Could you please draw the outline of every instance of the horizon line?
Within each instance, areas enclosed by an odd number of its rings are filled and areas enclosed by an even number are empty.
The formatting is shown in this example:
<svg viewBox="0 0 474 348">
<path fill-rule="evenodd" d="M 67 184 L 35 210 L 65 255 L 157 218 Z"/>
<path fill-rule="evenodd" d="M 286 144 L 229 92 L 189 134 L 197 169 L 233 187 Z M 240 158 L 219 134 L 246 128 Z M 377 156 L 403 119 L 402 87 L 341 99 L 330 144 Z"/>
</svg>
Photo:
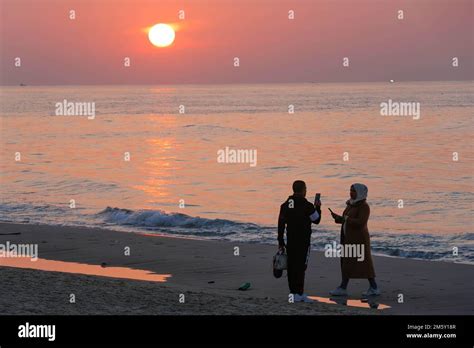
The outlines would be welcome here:
<svg viewBox="0 0 474 348">
<path fill-rule="evenodd" d="M 117 83 L 107 83 L 85 84 L 27 84 L 23 83 L 17 84 L 0 84 L 0 87 L 46 87 L 79 86 L 167 86 L 190 85 L 266 85 L 289 84 L 350 84 L 385 83 L 392 84 L 391 80 L 379 80 L 377 81 L 318 81 L 290 82 L 216 82 L 184 83 L 133 83 L 129 84 Z M 394 80 L 393 84 L 400 83 L 412 83 L 435 82 L 474 82 L 474 79 L 465 79 L 461 80 Z"/>
</svg>

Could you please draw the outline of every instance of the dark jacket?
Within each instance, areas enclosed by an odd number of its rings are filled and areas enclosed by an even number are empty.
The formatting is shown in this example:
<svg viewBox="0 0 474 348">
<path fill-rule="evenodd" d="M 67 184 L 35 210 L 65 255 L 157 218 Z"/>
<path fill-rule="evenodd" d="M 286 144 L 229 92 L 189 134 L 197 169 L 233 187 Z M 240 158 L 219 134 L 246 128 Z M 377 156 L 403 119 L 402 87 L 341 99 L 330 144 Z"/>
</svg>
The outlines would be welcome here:
<svg viewBox="0 0 474 348">
<path fill-rule="evenodd" d="M 280 246 L 285 246 L 284 237 L 285 227 L 286 225 L 287 239 L 287 246 L 297 245 L 306 246 L 310 244 L 311 231 L 311 223 L 319 224 L 321 219 L 321 210 L 308 201 L 304 197 L 292 195 L 281 205 L 278 222 L 278 241 Z"/>
</svg>

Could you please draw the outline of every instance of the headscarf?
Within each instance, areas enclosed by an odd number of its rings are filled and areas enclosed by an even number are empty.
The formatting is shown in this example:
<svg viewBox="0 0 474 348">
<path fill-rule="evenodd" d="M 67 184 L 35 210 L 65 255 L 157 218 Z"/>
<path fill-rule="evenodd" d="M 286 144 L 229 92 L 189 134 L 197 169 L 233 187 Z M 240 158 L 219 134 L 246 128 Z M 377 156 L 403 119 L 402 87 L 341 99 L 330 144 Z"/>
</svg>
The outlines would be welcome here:
<svg viewBox="0 0 474 348">
<path fill-rule="evenodd" d="M 368 187 L 363 184 L 359 183 L 355 183 L 350 187 L 352 188 L 356 191 L 357 195 L 356 199 L 354 201 L 352 198 L 347 201 L 346 203 L 349 205 L 353 205 L 358 202 L 366 199 L 368 194 Z"/>
</svg>

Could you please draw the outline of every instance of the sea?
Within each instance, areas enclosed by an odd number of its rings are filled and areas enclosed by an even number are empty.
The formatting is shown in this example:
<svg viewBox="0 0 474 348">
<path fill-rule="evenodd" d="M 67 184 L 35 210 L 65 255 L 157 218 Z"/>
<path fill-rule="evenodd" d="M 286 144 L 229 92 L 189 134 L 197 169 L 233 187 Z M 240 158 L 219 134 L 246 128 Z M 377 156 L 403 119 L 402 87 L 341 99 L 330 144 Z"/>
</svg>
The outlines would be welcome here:
<svg viewBox="0 0 474 348">
<path fill-rule="evenodd" d="M 473 144 L 474 86 L 472 81 L 414 82 L 387 82 L 373 83 L 315 83 L 271 84 L 71 86 L 0 86 L 0 222 L 96 227 L 131 232 L 146 232 L 179 237 L 253 243 L 276 244 L 279 207 L 291 193 L 293 180 L 305 180 L 308 190 L 307 199 L 313 202 L 315 193 L 320 193 L 323 211 L 321 225 L 313 225 L 312 248 L 318 250 L 339 239 L 340 227 L 333 222 L 327 208 L 342 213 L 352 183 L 364 183 L 368 188 L 368 202 L 371 208 L 369 227 L 373 254 L 386 256 L 474 264 L 473 173 Z"/>
</svg>

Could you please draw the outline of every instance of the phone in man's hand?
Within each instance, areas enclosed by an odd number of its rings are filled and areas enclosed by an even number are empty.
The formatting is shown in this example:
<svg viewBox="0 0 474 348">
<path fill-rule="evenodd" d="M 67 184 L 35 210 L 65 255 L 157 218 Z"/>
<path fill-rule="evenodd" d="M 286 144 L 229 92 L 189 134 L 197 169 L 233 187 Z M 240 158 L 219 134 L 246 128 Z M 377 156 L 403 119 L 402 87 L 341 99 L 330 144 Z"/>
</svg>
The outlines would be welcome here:
<svg viewBox="0 0 474 348">
<path fill-rule="evenodd" d="M 316 205 L 317 203 L 320 204 L 321 202 L 321 193 L 316 193 L 315 198 L 314 204 Z"/>
</svg>

